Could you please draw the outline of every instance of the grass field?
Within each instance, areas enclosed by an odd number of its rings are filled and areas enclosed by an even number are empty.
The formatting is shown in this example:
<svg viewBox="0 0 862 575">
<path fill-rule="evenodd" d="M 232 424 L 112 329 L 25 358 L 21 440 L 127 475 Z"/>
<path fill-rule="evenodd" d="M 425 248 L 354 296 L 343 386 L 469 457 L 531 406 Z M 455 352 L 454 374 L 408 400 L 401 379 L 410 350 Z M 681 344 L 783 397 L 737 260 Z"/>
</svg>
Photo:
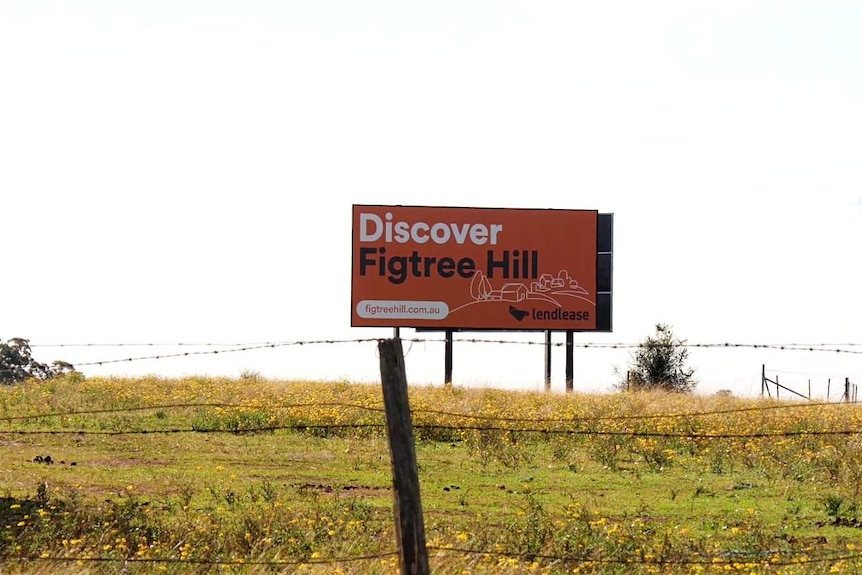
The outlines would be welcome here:
<svg viewBox="0 0 862 575">
<path fill-rule="evenodd" d="M 862 571 L 862 409 L 855 405 L 655 394 L 584 395 L 416 386 L 409 388 L 431 573 L 856 573 Z M 393 512 L 392 475 L 380 386 L 345 383 L 279 382 L 244 379 L 83 378 L 79 376 L 0 388 L 0 573 L 324 573 L 387 574 L 399 572 Z"/>
</svg>

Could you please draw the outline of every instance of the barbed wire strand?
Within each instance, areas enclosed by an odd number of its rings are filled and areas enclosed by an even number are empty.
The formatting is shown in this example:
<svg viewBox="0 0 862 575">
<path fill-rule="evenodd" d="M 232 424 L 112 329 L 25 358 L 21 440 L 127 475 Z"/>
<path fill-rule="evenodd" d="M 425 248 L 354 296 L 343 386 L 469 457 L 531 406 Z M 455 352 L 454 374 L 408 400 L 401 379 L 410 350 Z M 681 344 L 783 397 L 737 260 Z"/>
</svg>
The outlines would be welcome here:
<svg viewBox="0 0 862 575">
<path fill-rule="evenodd" d="M 386 338 L 356 338 L 349 339 L 298 340 L 281 342 L 271 342 L 224 349 L 190 351 L 162 354 L 147 355 L 82 362 L 73 362 L 77 367 L 88 366 L 101 366 L 110 364 L 149 360 L 157 360 L 190 356 L 213 355 L 297 346 L 316 345 L 353 344 L 379 342 Z M 810 345 L 805 347 L 794 344 L 779 344 L 735 343 L 725 342 L 723 343 L 684 343 L 658 344 L 654 347 L 678 347 L 712 349 L 741 349 L 745 348 L 787 351 L 801 351 L 852 354 L 862 355 L 862 350 L 848 349 Z M 550 344 L 543 341 L 523 341 L 499 339 L 468 338 L 456 340 L 460 343 L 485 343 L 507 345 L 530 345 L 545 346 Z M 584 349 L 633 349 L 639 347 L 643 344 L 619 343 L 573 343 L 572 347 Z M 414 338 L 401 338 L 402 342 L 415 343 L 443 343 L 442 339 Z M 550 342 L 551 347 L 563 347 L 569 345 L 564 342 Z"/>
<path fill-rule="evenodd" d="M 376 342 L 380 339 L 354 339 L 352 340 L 300 340 L 288 342 L 274 343 L 216 350 L 179 352 L 175 353 L 130 357 L 119 359 L 113 359 L 75 363 L 75 367 L 88 366 L 100 366 L 108 364 L 121 363 L 145 360 L 156 360 L 191 356 L 206 355 L 213 355 L 242 352 L 280 347 L 330 344 L 359 343 Z"/>
<path fill-rule="evenodd" d="M 237 347 L 279 345 L 287 342 L 280 340 L 278 341 L 238 342 L 229 343 L 231 342 L 123 342 L 113 343 L 105 342 L 83 343 L 49 343 L 45 344 L 31 343 L 29 347 L 54 348 L 95 347 Z"/>
<path fill-rule="evenodd" d="M 569 418 L 528 418 L 489 416 L 474 414 L 466 414 L 439 410 L 423 409 L 411 410 L 415 414 L 429 413 L 433 414 L 479 420 L 517 422 L 548 423 L 567 423 L 601 421 L 615 421 L 688 418 L 706 417 L 716 415 L 801 408 L 823 407 L 825 406 L 845 408 L 855 404 L 846 402 L 805 402 L 750 407 L 732 408 L 708 411 L 638 414 L 598 416 L 577 416 Z"/>
<path fill-rule="evenodd" d="M 244 565 L 265 566 L 287 566 L 307 564 L 327 564 L 355 562 L 380 559 L 398 555 L 399 551 L 392 551 L 383 553 L 337 558 L 310 558 L 306 560 L 225 560 L 188 558 L 184 559 L 176 558 L 106 557 L 68 557 L 56 556 L 0 554 L 0 559 L 6 560 L 65 562 L 107 562 L 173 564 L 182 564 L 238 566 Z"/>
<path fill-rule="evenodd" d="M 574 563 L 627 565 L 735 565 L 744 563 L 781 566 L 822 563 L 832 563 L 862 559 L 862 553 L 819 556 L 811 556 L 800 553 L 795 559 L 777 559 L 773 556 L 781 553 L 770 551 L 757 554 L 756 558 L 748 554 L 740 555 L 735 558 L 728 558 L 728 553 L 706 556 L 693 555 L 689 558 L 667 559 L 658 558 L 650 559 L 633 557 L 629 558 L 617 558 L 543 554 L 539 553 L 528 554 L 513 552 L 478 550 L 454 547 L 426 546 L 426 550 L 440 554 L 453 553 L 499 557 L 516 558 L 528 561 L 538 560 Z M 307 564 L 329 564 L 377 560 L 398 555 L 398 551 L 340 558 L 296 560 L 222 560 L 189 558 L 91 557 L 66 557 L 60 556 L 0 554 L 0 559 L 7 560 L 58 562 L 80 562 L 180 564 L 239 566 L 243 565 L 264 566 L 287 566 Z"/>
<path fill-rule="evenodd" d="M 57 417 L 70 417 L 82 415 L 90 415 L 116 413 L 125 413 L 171 409 L 206 408 L 241 409 L 259 409 L 259 407 L 245 404 L 215 402 L 192 402 L 194 403 L 160 404 L 147 406 L 83 410 L 52 412 L 14 416 L 0 416 L 0 421 L 12 421 L 27 420 Z M 309 403 L 291 403 L 268 405 L 266 409 L 285 409 L 329 407 L 350 408 L 383 413 L 385 409 L 356 404 L 341 402 L 311 402 Z"/>
<path fill-rule="evenodd" d="M 242 342 L 152 342 L 124 342 L 112 343 L 108 342 L 92 343 L 62 343 L 30 344 L 30 347 L 57 347 L 61 348 L 78 347 L 220 347 L 279 346 L 292 343 L 290 341 L 278 340 L 276 341 Z M 823 347 L 833 347 L 837 348 L 850 347 L 862 347 L 862 343 L 855 342 L 839 343 L 791 343 L 784 343 L 760 344 L 762 345 L 798 348 Z M 593 347 L 611 345 L 630 347 L 636 347 L 643 344 L 624 342 L 586 342 L 575 345 L 591 346 Z M 531 343 L 545 346 L 545 342 L 525 342 L 518 340 L 481 340 L 486 341 L 513 343 Z M 436 338 L 402 338 L 403 341 L 408 339 L 419 342 L 439 342 L 444 340 Z M 693 344 L 681 343 L 675 345 L 708 345 L 706 344 Z M 558 342 L 551 345 L 562 346 L 566 343 Z M 726 345 L 712 343 L 710 345 Z M 459 339 L 458 341 L 468 341 Z"/>
<path fill-rule="evenodd" d="M 561 424 L 600 421 L 632 421 L 658 419 L 692 418 L 739 413 L 764 412 L 780 410 L 825 407 L 834 407 L 840 409 L 846 409 L 857 404 L 848 402 L 802 402 L 794 403 L 721 409 L 705 411 L 596 416 L 576 416 L 568 418 L 510 417 L 473 414 L 431 409 L 411 408 L 411 415 L 416 416 L 429 414 L 474 420 L 527 423 L 552 423 Z M 72 417 L 76 416 L 192 408 L 259 409 L 261 407 L 240 403 L 213 402 L 187 402 L 189 403 L 159 404 L 132 407 L 110 408 L 50 412 L 12 416 L 0 416 L 0 421 L 22 421 L 58 417 Z M 265 409 L 284 410 L 310 408 L 332 407 L 361 410 L 385 414 L 385 408 L 345 402 L 300 402 L 298 403 L 278 403 L 267 405 Z"/>
<path fill-rule="evenodd" d="M 858 553 L 816 557 L 805 556 L 796 560 L 776 560 L 765 557 L 755 561 L 749 558 L 727 559 L 727 554 L 723 554 L 689 559 L 671 559 L 665 560 L 658 558 L 654 559 L 636 558 L 593 558 L 585 556 L 574 556 L 539 554 L 510 553 L 498 551 L 488 551 L 465 549 L 465 548 L 429 546 L 428 549 L 438 552 L 453 552 L 465 554 L 485 555 L 507 557 L 518 557 L 526 559 L 538 559 L 567 562 L 611 564 L 668 565 L 698 565 L 702 564 L 723 565 L 732 565 L 742 563 L 751 563 L 775 565 L 780 566 L 843 561 L 862 559 L 862 553 Z"/>
<path fill-rule="evenodd" d="M 699 440 L 784 438 L 797 437 L 849 436 L 862 434 L 861 429 L 771 431 L 767 432 L 737 433 L 661 432 L 630 430 L 608 430 L 568 429 L 491 426 L 462 426 L 422 423 L 413 425 L 413 429 L 458 432 L 472 431 L 485 432 L 505 432 L 584 436 L 668 438 L 678 438 Z M 60 429 L 10 429 L 0 430 L 0 435 L 17 435 L 32 436 L 36 435 L 119 436 L 194 433 L 215 434 L 245 434 L 292 430 L 297 431 L 361 429 L 385 429 L 385 423 L 318 424 L 304 423 L 293 423 L 279 425 L 224 428 L 178 428 L 110 430 Z"/>
</svg>

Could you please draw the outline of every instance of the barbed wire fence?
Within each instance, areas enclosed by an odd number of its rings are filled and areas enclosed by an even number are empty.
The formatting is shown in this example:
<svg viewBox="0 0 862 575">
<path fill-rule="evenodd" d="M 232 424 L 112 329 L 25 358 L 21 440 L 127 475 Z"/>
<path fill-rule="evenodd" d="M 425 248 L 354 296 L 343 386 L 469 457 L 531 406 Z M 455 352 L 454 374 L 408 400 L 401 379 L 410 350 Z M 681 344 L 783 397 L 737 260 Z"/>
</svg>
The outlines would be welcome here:
<svg viewBox="0 0 862 575">
<path fill-rule="evenodd" d="M 344 379 L 375 380 L 376 375 L 362 358 L 367 348 L 383 339 L 379 337 L 277 340 L 217 341 L 35 342 L 31 348 L 67 352 L 74 357 L 62 358 L 83 373 L 110 375 L 111 368 L 139 375 L 160 373 L 165 376 L 182 369 L 182 360 L 196 358 L 196 371 L 223 373 L 261 376 L 260 369 L 275 374 L 274 379 L 291 377 L 278 362 L 282 355 L 266 355 L 268 351 L 306 348 L 316 350 L 291 363 L 291 369 L 301 378 Z M 637 350 L 644 343 L 620 341 L 558 341 L 530 339 L 528 334 L 502 338 L 456 332 L 451 340 L 464 347 L 464 360 L 458 366 L 459 382 L 513 389 L 551 389 L 550 349 L 566 348 L 567 358 L 574 349 L 583 350 L 578 355 L 576 385 L 566 365 L 566 391 L 578 390 L 597 393 L 613 391 L 623 382 L 632 357 L 615 352 Z M 730 361 L 717 360 L 715 355 L 699 355 L 695 366 L 703 375 L 697 385 L 699 391 L 709 386 L 716 392 L 764 396 L 781 390 L 773 383 L 779 378 L 758 374 L 751 365 L 754 352 L 765 352 L 756 362 L 766 361 L 772 366 L 783 364 L 779 355 L 792 356 L 787 372 L 802 373 L 825 365 L 834 371 L 826 377 L 830 384 L 824 395 L 830 398 L 831 383 L 862 379 L 846 372 L 855 371 L 853 359 L 862 355 L 862 343 L 843 341 L 742 342 L 738 341 L 677 342 L 659 345 L 720 353 L 737 351 Z M 400 337 L 406 346 L 406 354 L 421 356 L 412 363 L 426 375 L 413 381 L 434 381 L 435 349 L 449 353 L 451 348 L 440 334 L 417 334 L 418 337 Z M 343 357 L 354 363 L 349 373 L 335 373 L 334 364 L 326 360 L 324 349 L 330 346 L 349 348 Z M 782 376 L 782 385 L 793 383 L 783 396 L 810 395 L 795 378 Z M 452 382 L 451 354 L 439 365 L 447 370 L 444 383 Z M 252 365 L 239 366 L 239 361 L 226 359 L 240 355 L 250 356 Z M 539 359 L 544 348 L 545 373 L 541 380 Z M 506 365 L 501 373 L 495 373 L 492 366 L 502 361 Z M 153 362 L 166 363 L 149 372 L 146 366 Z M 731 365 L 735 363 L 749 365 L 747 371 Z M 496 353 L 493 346 L 500 346 L 504 351 Z M 814 390 L 823 396 L 815 381 Z M 0 377 L 5 372 L 0 365 Z M 779 372 L 770 368 L 771 375 Z"/>
<path fill-rule="evenodd" d="M 239 342 L 127 342 L 33 343 L 31 348 L 43 348 L 87 350 L 89 356 L 93 350 L 116 348 L 115 349 L 142 348 L 166 351 L 128 355 L 68 361 L 75 369 L 105 367 L 151 361 L 237 354 L 248 352 L 285 348 L 316 347 L 327 345 L 353 346 L 378 343 L 382 338 L 367 338 L 323 339 Z M 669 344 L 657 344 L 699 350 L 754 350 L 806 353 L 852 357 L 862 355 L 862 343 L 850 342 L 816 342 L 763 343 L 751 342 L 678 342 Z M 479 337 L 458 337 L 457 344 L 477 344 L 539 348 L 565 348 L 588 350 L 635 350 L 644 344 L 629 342 L 558 342 Z M 411 347 L 419 345 L 445 345 L 445 339 L 426 337 L 401 337 L 402 342 Z"/>
</svg>

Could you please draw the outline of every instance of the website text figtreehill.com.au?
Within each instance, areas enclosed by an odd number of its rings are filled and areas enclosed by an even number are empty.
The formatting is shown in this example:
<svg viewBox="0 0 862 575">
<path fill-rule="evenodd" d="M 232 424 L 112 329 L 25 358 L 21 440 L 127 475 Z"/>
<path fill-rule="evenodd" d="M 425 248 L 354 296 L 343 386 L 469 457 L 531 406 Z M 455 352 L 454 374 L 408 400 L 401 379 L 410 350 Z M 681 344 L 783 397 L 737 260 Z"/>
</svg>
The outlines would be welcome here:
<svg viewBox="0 0 862 575">
<path fill-rule="evenodd" d="M 438 222 L 434 223 L 393 221 L 393 215 L 387 211 L 383 218 L 373 213 L 361 213 L 359 219 L 359 243 L 370 243 L 382 241 L 388 244 L 425 244 L 429 242 L 440 245 L 451 244 L 496 245 L 503 230 L 503 224 L 466 223 L 462 224 Z M 388 255 L 386 247 L 361 247 L 359 251 L 359 276 L 374 274 L 387 277 L 392 284 L 402 284 L 410 277 L 419 278 L 437 276 L 445 278 L 456 277 L 470 279 L 479 268 L 475 260 L 468 257 L 461 258 L 424 256 L 414 249 L 409 255 Z M 504 279 L 539 279 L 538 250 L 524 250 L 518 249 L 497 251 L 490 248 L 486 254 L 484 272 L 489 279 L 497 277 Z"/>
<path fill-rule="evenodd" d="M 429 316 L 433 317 L 443 315 L 445 310 L 440 306 L 415 306 L 404 303 L 395 303 L 387 305 L 383 305 L 369 302 L 364 304 L 364 317 L 372 317 L 378 315 L 386 315 L 391 316 L 396 315 L 400 317 Z"/>
</svg>

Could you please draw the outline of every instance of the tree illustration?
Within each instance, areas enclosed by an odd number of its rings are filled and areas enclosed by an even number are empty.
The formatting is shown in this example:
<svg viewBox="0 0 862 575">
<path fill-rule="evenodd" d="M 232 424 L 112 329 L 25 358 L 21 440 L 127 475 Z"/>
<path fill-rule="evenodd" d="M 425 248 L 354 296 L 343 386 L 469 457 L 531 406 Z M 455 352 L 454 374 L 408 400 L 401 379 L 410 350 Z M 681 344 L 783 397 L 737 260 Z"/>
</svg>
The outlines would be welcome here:
<svg viewBox="0 0 862 575">
<path fill-rule="evenodd" d="M 477 271 L 472 278 L 470 286 L 470 295 L 474 300 L 483 301 L 488 300 L 492 291 L 492 286 L 485 276 L 481 271 Z"/>
</svg>

